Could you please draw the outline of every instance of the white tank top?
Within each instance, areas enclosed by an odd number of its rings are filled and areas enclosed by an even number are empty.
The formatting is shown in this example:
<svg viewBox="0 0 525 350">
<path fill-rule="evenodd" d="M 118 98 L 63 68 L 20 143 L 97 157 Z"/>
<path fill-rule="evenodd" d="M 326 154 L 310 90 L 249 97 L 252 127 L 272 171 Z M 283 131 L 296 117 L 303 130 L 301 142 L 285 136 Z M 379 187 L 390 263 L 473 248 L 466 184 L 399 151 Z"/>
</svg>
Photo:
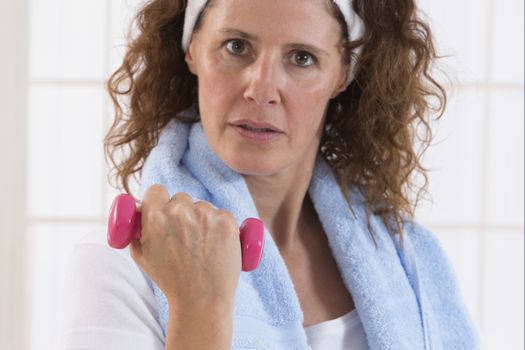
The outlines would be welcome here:
<svg viewBox="0 0 525 350">
<path fill-rule="evenodd" d="M 367 350 L 368 348 L 365 334 L 358 314 L 356 308 L 348 313 L 338 318 L 309 326 L 305 328 L 308 343 L 312 350 Z"/>
</svg>

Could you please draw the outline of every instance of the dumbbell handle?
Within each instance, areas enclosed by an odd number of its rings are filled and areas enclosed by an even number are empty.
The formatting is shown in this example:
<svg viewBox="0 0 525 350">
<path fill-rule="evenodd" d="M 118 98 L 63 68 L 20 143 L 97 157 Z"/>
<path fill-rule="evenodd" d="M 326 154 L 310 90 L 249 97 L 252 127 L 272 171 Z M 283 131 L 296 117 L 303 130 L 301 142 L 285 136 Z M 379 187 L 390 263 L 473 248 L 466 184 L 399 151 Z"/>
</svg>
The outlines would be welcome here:
<svg viewBox="0 0 525 350">
<path fill-rule="evenodd" d="M 134 197 L 128 194 L 120 194 L 114 200 L 111 207 L 108 223 L 107 239 L 110 246 L 117 249 L 123 249 L 134 239 L 140 239 L 142 226 L 141 219 L 141 213 L 137 211 Z M 261 258 L 264 244 L 264 225 L 262 221 L 256 218 L 248 218 L 242 222 L 240 229 L 240 234 L 242 261 L 242 270 L 247 272 L 255 269 L 258 265 Z"/>
</svg>

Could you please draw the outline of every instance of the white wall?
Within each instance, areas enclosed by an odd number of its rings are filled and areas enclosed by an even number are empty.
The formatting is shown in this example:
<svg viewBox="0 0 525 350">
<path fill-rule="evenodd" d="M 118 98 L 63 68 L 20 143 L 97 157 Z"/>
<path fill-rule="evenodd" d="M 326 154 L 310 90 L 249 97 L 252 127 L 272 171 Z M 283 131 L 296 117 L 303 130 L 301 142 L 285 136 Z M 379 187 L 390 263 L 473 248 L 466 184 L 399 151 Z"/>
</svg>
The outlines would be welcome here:
<svg viewBox="0 0 525 350">
<path fill-rule="evenodd" d="M 0 320 L 0 349 L 52 349 L 56 341 L 64 268 L 72 246 L 78 238 L 93 229 L 104 229 L 108 209 L 114 194 L 107 186 L 102 140 L 110 118 L 110 105 L 102 85 L 122 54 L 123 23 L 130 17 L 126 0 L 32 0 L 27 3 L 19 0 L 9 2 L 0 13 L 0 24 L 8 23 L 9 30 L 0 31 L 2 47 L 10 55 L 0 54 L 0 76 L 9 78 L 0 83 L 0 98 L 3 106 L 0 147 L 9 167 L 0 173 L 9 201 L 0 201 L 3 227 L 0 233 L 0 297 L 0 310 L 4 311 Z M 448 88 L 452 93 L 448 109 L 437 130 L 436 145 L 428 152 L 427 163 L 432 169 L 430 190 L 435 204 L 425 203 L 417 212 L 418 220 L 434 230 L 446 248 L 457 272 L 466 302 L 482 334 L 485 349 L 523 349 L 523 2 L 518 0 L 440 1 L 423 0 L 420 4 L 432 21 L 441 53 L 454 55 L 444 61 L 449 71 L 456 76 L 457 86 Z M 27 265 L 28 296 L 24 300 L 23 264 Z M 30 52 L 24 47 L 27 38 Z"/>
<path fill-rule="evenodd" d="M 27 2 L 22 0 L 5 3 L 1 1 L 0 22 L 0 158 L 0 184 L 2 184 L 2 196 L 0 203 L 0 349 L 26 349 L 27 344 L 24 332 L 26 321 L 24 261 L 25 229 L 25 211 L 26 173 L 25 168 L 26 130 L 26 105 L 27 73 L 26 69 L 27 51 Z"/>
<path fill-rule="evenodd" d="M 523 0 L 488 0 L 440 1 L 422 0 L 421 6 L 431 19 L 441 53 L 453 56 L 444 60 L 449 71 L 454 73 L 456 85 L 451 91 L 450 105 L 439 127 L 435 146 L 429 151 L 427 164 L 432 167 L 430 189 L 435 204 L 426 203 L 419 211 L 419 218 L 438 234 L 456 268 L 466 302 L 482 334 L 484 349 L 508 349 L 523 349 L 523 294 L 523 246 L 524 147 L 523 143 L 524 111 Z"/>
</svg>

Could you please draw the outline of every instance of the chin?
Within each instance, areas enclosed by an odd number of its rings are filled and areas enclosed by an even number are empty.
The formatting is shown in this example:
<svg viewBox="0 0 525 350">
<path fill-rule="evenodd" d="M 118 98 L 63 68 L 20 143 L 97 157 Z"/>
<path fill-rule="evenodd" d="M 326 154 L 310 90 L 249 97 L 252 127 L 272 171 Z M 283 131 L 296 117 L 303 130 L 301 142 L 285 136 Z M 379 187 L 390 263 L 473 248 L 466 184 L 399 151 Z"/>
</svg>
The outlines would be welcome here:
<svg viewBox="0 0 525 350">
<path fill-rule="evenodd" d="M 276 166 L 276 162 L 274 161 L 271 162 L 262 160 L 258 157 L 257 159 L 246 160 L 236 159 L 231 159 L 225 162 L 232 170 L 242 175 L 257 176 L 267 176 L 275 174 L 279 171 L 279 167 Z"/>
</svg>

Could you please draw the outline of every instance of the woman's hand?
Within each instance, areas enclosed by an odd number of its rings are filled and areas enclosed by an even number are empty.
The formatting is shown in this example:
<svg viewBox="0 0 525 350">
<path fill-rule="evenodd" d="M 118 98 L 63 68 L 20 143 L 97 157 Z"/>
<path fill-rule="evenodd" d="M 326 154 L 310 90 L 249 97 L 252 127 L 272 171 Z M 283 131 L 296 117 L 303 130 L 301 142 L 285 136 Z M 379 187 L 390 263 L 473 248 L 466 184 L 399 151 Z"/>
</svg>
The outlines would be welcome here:
<svg viewBox="0 0 525 350">
<path fill-rule="evenodd" d="M 137 209 L 142 212 L 142 235 L 140 242 L 134 239 L 130 246 L 131 256 L 165 294 L 170 307 L 192 310 L 202 310 L 212 305 L 222 305 L 233 308 L 234 295 L 241 269 L 241 248 L 239 236 L 239 229 L 232 214 L 224 210 L 214 208 L 210 203 L 203 201 L 194 202 L 187 193 L 177 193 L 170 199 L 165 188 L 160 185 L 153 185 L 145 192 L 141 207 Z"/>
</svg>

